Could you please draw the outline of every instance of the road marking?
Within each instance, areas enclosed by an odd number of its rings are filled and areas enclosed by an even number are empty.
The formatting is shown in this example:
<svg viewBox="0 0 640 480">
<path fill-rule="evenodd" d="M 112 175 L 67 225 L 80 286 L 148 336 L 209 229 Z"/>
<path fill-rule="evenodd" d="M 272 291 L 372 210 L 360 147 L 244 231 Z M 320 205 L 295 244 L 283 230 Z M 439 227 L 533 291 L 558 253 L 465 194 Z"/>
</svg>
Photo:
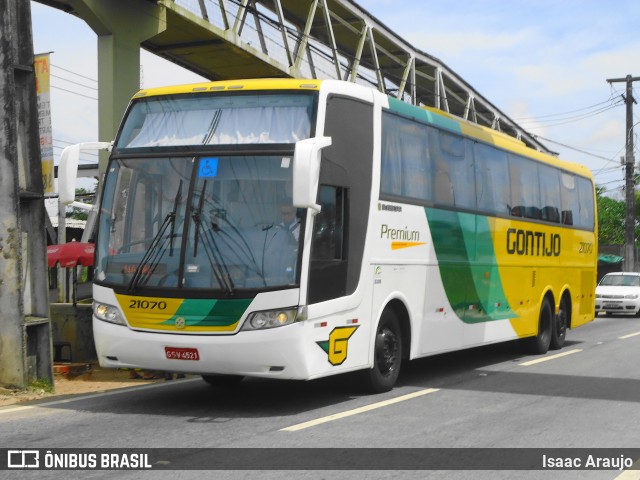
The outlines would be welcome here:
<svg viewBox="0 0 640 480">
<path fill-rule="evenodd" d="M 293 432 L 319 425 L 325 423 L 362 413 L 412 399 L 425 395 L 439 391 L 439 389 L 433 388 L 422 390 L 384 401 L 379 402 L 343 412 L 323 417 L 281 429 L 280 431 L 284 431 Z"/>
<path fill-rule="evenodd" d="M 636 332 L 636 333 L 625 335 L 617 338 L 621 339 L 625 339 L 633 337 L 640 335 L 640 332 Z"/>
<path fill-rule="evenodd" d="M 552 360 L 569 355 L 583 351 L 581 349 L 575 349 L 567 351 L 554 355 L 548 356 L 541 358 L 525 362 L 518 364 L 521 366 L 528 366 Z"/>
<path fill-rule="evenodd" d="M 630 468 L 626 470 L 613 479 L 616 480 L 636 480 L 639 478 L 640 462 L 639 458 Z"/>
</svg>

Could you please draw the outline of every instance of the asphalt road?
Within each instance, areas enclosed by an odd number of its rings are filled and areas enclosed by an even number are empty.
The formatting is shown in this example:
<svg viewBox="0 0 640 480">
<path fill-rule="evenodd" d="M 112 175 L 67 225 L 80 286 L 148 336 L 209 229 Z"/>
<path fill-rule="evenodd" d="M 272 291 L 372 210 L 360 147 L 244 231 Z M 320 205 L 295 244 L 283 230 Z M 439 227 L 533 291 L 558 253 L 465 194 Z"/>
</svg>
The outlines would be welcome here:
<svg viewBox="0 0 640 480">
<path fill-rule="evenodd" d="M 586 454 L 594 449 L 609 448 L 623 458 L 622 450 L 640 447 L 640 318 L 601 318 L 568 334 L 565 348 L 542 356 L 525 356 L 517 343 L 485 347 L 405 363 L 397 388 L 385 394 L 369 395 L 361 391 L 352 375 L 307 382 L 271 381 L 250 378 L 233 390 L 215 389 L 195 378 L 75 398 L 0 408 L 0 447 L 18 449 L 128 448 L 133 452 L 146 448 L 160 448 L 150 455 L 154 472 L 128 471 L 0 471 L 1 478 L 82 478 L 202 478 L 192 468 L 207 470 L 210 478 L 419 478 L 552 478 L 639 479 L 640 471 L 626 473 L 613 470 L 539 470 L 508 470 L 477 471 L 464 468 L 483 468 L 484 457 L 494 466 L 504 460 L 505 468 L 513 468 L 513 457 L 533 455 L 533 463 L 542 463 L 541 453 L 556 452 L 559 458 Z M 436 452 L 448 470 L 423 470 L 425 459 Z M 180 450 L 193 448 L 233 448 L 227 451 Z M 338 471 L 346 465 L 355 465 L 358 470 Z M 398 471 L 397 466 L 407 464 L 407 470 Z M 283 465 L 295 472 L 282 472 Z M 493 450 L 477 451 L 467 449 L 485 448 Z"/>
</svg>

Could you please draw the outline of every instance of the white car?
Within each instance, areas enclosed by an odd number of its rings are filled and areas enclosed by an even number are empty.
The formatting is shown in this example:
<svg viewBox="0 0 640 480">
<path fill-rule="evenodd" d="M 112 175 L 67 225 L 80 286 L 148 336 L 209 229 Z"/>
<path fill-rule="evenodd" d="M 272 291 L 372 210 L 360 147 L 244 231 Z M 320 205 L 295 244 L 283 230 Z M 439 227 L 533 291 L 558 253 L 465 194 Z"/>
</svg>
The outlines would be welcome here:
<svg viewBox="0 0 640 480">
<path fill-rule="evenodd" d="M 596 288 L 596 315 L 602 311 L 608 315 L 617 314 L 632 314 L 638 317 L 640 310 L 640 273 L 634 272 L 613 272 L 605 275 L 600 281 Z"/>
</svg>

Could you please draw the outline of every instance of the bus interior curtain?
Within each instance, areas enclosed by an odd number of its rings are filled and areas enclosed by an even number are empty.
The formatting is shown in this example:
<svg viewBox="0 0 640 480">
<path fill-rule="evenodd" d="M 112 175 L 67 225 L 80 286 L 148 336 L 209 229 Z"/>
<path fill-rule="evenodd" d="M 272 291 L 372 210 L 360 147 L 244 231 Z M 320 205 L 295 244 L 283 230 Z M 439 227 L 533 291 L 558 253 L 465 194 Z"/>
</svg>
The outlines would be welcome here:
<svg viewBox="0 0 640 480">
<path fill-rule="evenodd" d="M 306 106 L 286 106 L 266 107 L 254 107 L 222 109 L 157 112 L 148 113 L 139 132 L 132 141 L 127 144 L 125 148 L 189 145 L 200 145 L 205 138 L 207 144 L 291 143 L 310 137 L 310 123 Z M 219 121 L 213 122 L 215 115 L 220 115 Z M 212 124 L 216 125 L 213 131 L 208 131 Z"/>
</svg>

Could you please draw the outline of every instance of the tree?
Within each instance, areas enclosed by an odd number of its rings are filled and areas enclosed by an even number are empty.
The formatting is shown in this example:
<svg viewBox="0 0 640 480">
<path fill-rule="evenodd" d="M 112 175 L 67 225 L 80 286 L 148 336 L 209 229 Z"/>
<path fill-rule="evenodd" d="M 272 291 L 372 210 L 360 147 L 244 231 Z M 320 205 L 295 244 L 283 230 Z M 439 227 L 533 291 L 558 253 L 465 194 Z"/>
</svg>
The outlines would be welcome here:
<svg viewBox="0 0 640 480">
<path fill-rule="evenodd" d="M 95 186 L 90 190 L 83 188 L 76 188 L 76 199 L 86 203 L 93 203 L 96 193 L 96 188 Z M 66 218 L 72 218 L 78 220 L 87 220 L 88 216 L 88 210 L 76 207 L 72 207 L 69 211 L 66 212 Z"/>
<path fill-rule="evenodd" d="M 602 187 L 596 187 L 596 196 L 598 211 L 598 227 L 599 229 L 598 240 L 600 244 L 613 245 L 623 245 L 625 242 L 625 228 L 626 206 L 624 201 L 615 200 L 604 195 L 605 189 Z M 636 232 L 636 239 L 638 237 Z"/>
</svg>

